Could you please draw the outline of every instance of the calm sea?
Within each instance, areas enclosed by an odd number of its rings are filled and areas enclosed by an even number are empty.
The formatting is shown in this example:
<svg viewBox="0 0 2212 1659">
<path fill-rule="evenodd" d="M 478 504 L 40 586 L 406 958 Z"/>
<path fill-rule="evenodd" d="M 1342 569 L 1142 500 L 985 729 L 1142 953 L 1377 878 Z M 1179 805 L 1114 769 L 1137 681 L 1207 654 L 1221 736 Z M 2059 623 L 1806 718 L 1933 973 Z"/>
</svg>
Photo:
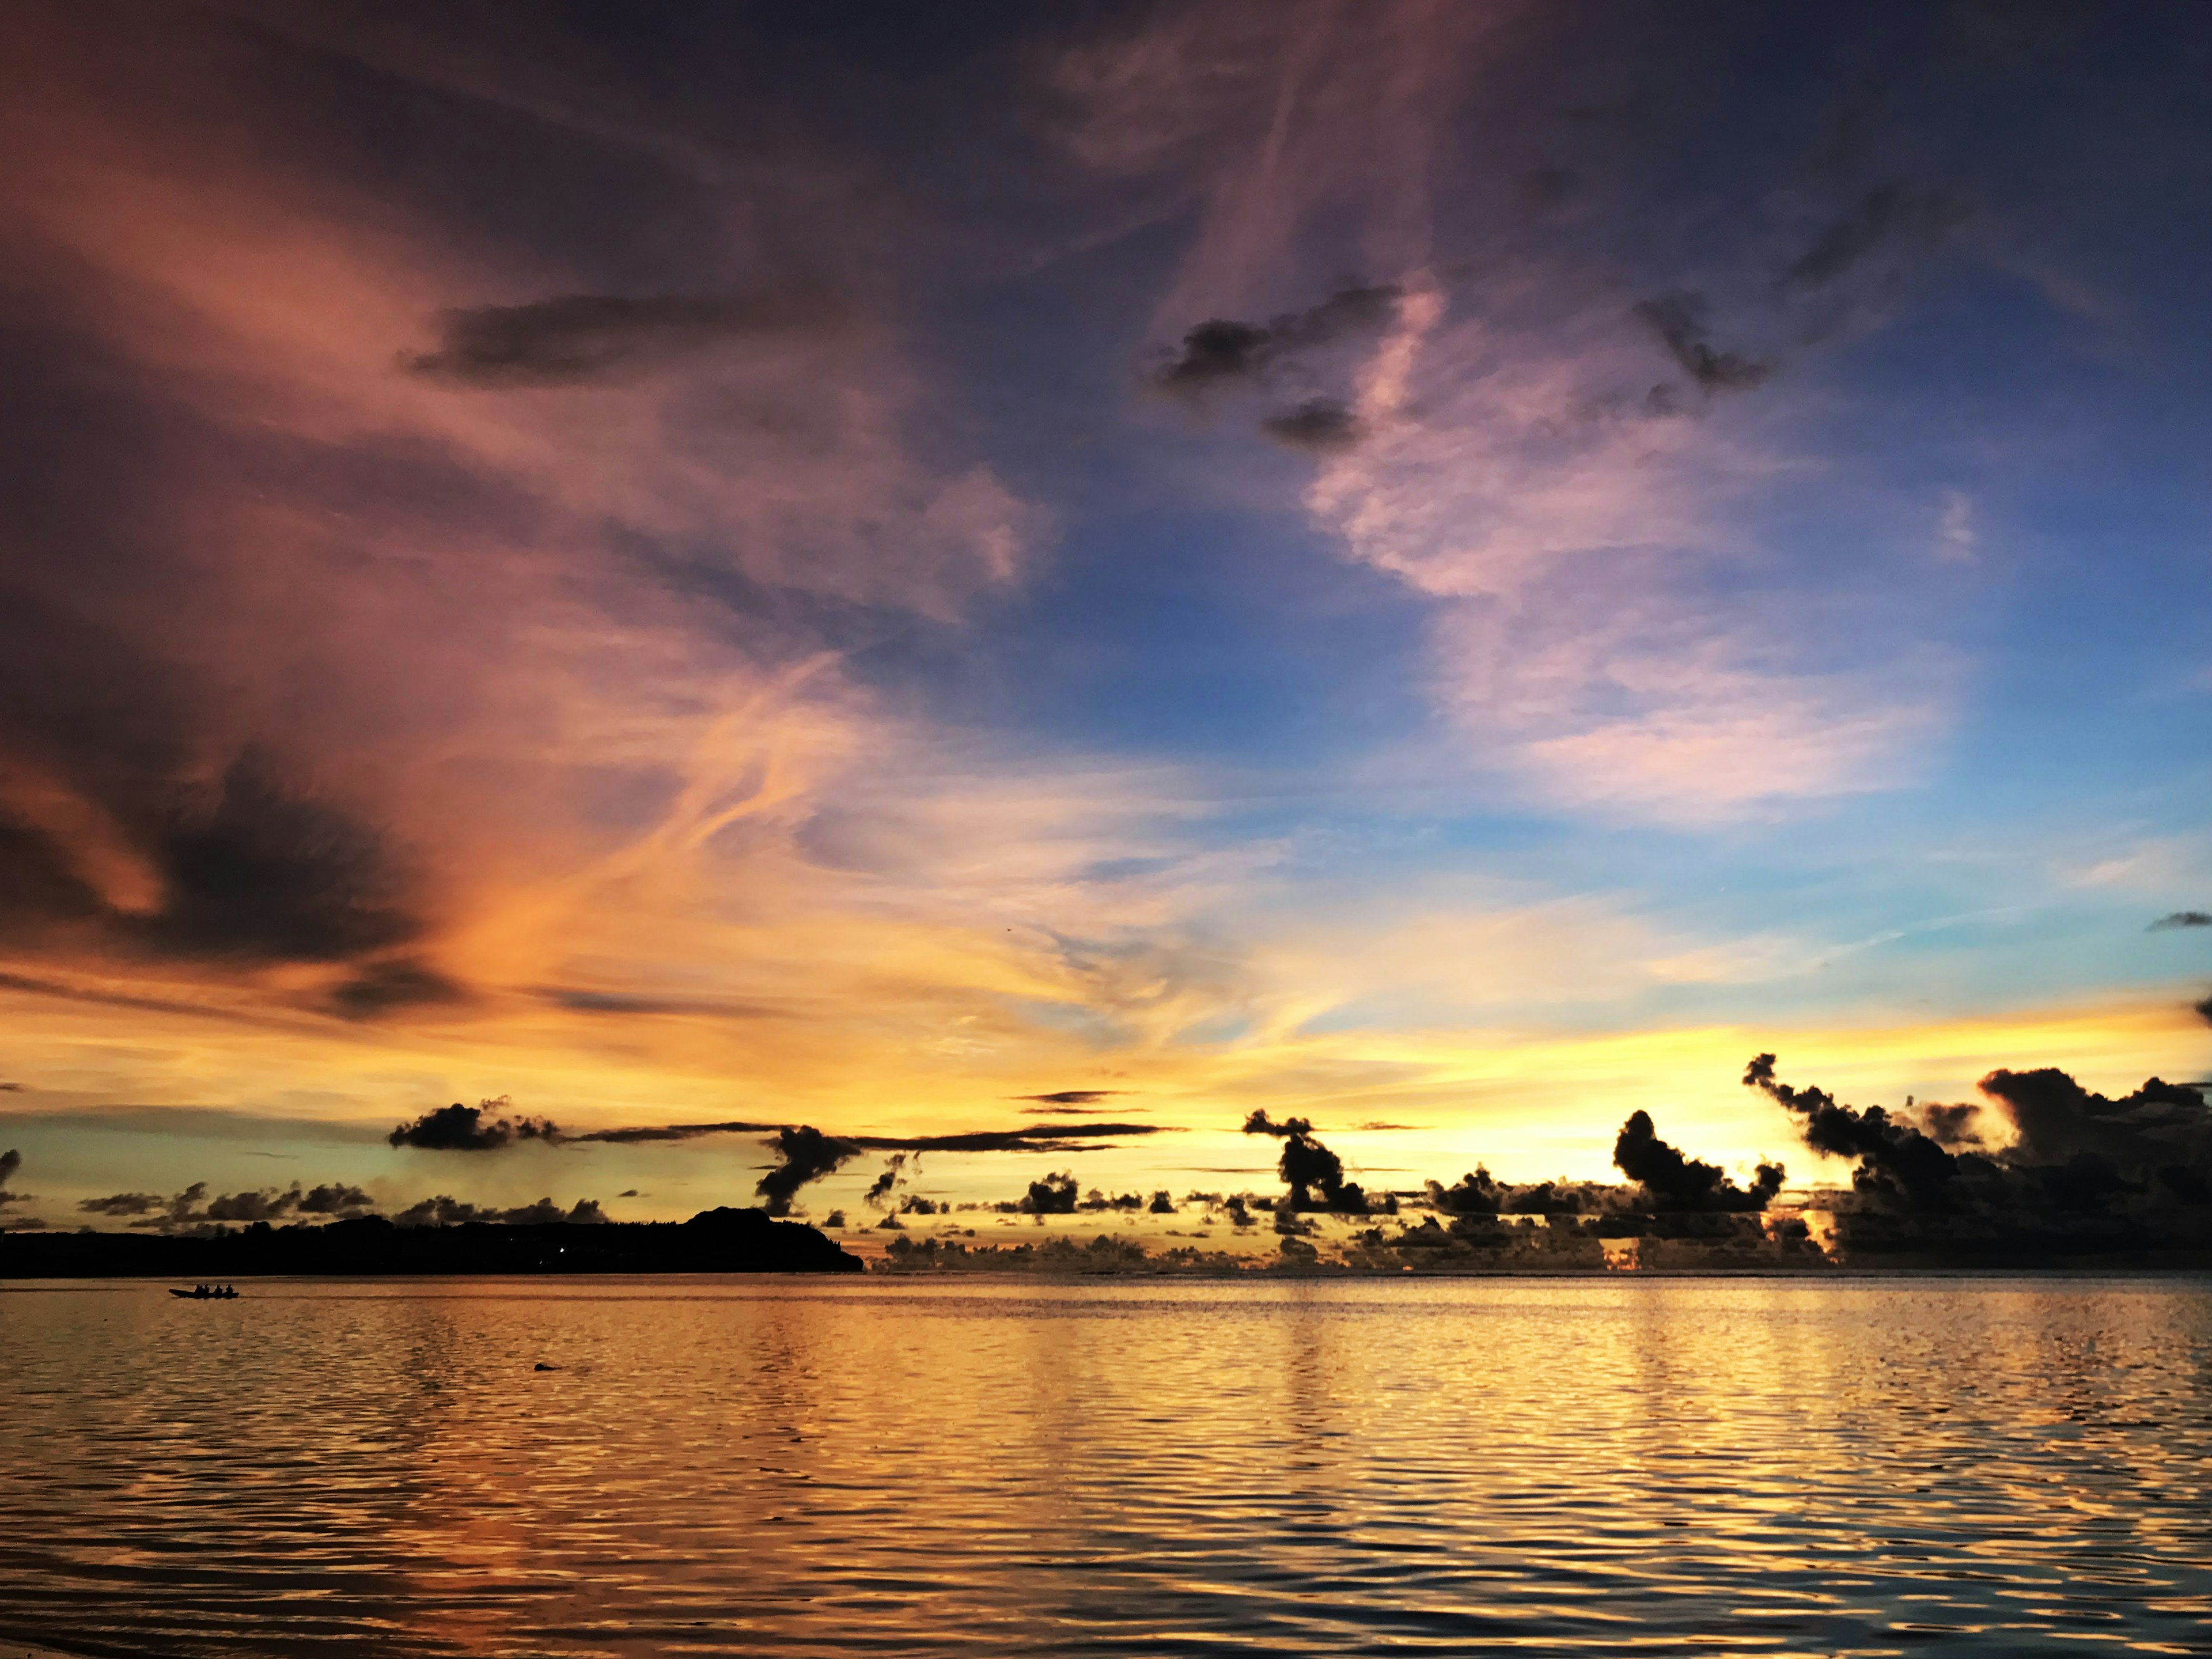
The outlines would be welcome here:
<svg viewBox="0 0 2212 1659">
<path fill-rule="evenodd" d="M 1251 1654 L 1514 1650 L 1533 1654 L 2212 1652 L 2212 1283 L 2203 1279 L 1955 1279 L 1194 1282 L 569 1280 L 249 1284 L 234 1304 L 185 1304 L 145 1284 L 0 1286 L 0 1656 L 28 1648 L 82 1655 Z"/>
</svg>

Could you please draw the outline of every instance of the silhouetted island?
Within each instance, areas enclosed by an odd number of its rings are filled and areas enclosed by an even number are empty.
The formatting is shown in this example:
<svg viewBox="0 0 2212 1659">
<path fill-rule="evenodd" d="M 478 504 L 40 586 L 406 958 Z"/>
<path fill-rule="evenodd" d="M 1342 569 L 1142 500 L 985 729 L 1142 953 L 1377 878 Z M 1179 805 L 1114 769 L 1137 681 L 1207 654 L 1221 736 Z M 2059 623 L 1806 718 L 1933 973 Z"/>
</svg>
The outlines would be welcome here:
<svg viewBox="0 0 2212 1659">
<path fill-rule="evenodd" d="M 380 1217 L 279 1228 L 258 1222 L 236 1231 L 186 1236 L 97 1231 L 0 1233 L 0 1278 L 164 1277 L 201 1281 L 276 1275 L 329 1275 L 861 1272 L 863 1263 L 811 1225 L 772 1218 L 762 1209 L 720 1207 L 679 1223 L 518 1224 L 471 1222 L 444 1226 L 399 1226 Z"/>
</svg>

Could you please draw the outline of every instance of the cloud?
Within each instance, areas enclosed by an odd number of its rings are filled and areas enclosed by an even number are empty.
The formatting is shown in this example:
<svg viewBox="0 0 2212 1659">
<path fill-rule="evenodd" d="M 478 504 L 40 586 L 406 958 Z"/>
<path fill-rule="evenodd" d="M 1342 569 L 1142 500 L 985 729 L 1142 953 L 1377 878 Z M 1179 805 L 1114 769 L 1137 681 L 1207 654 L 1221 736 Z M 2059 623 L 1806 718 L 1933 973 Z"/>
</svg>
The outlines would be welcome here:
<svg viewBox="0 0 2212 1659">
<path fill-rule="evenodd" d="M 118 950 L 192 962 L 264 964 L 338 963 L 413 940 L 425 928 L 416 874 L 393 840 L 343 805 L 287 776 L 269 750 L 248 748 L 211 780 L 173 780 L 143 775 L 106 777 L 76 794 L 52 779 L 33 781 L 0 767 L 0 867 L 11 874 L 11 930 L 35 939 L 56 930 L 93 929 Z M 76 839 L 77 828 L 95 817 L 110 842 Z M 100 737 L 87 734 L 96 758 Z"/>
<path fill-rule="evenodd" d="M 795 293 L 749 296 L 568 295 L 531 302 L 447 310 L 439 315 L 440 344 L 431 352 L 401 355 L 406 372 L 444 383 L 474 388 L 555 386 L 603 381 L 621 373 L 661 365 L 717 343 L 750 337 L 827 330 L 848 320 L 847 308 L 823 295 Z"/>
<path fill-rule="evenodd" d="M 872 699 L 842 652 L 888 630 L 958 623 L 978 597 L 1016 582 L 1051 529 L 946 423 L 958 398 L 866 310 L 822 296 L 879 267 L 866 251 L 889 219 L 798 157 L 761 167 L 710 210 L 721 227 L 662 261 L 651 293 L 578 294 L 639 202 L 586 190 L 497 227 L 455 204 L 514 195 L 495 102 L 449 106 L 454 140 L 428 173 L 388 169 L 335 109 L 296 97 L 295 60 L 217 44 L 198 13 L 104 44 L 68 6 L 38 6 L 15 36 L 5 90 L 23 121 L 0 192 L 10 302 L 0 354 L 27 416 L 0 438 L 0 933 L 19 979 L 122 1008 L 404 1028 L 420 1019 L 543 1051 L 547 1024 L 511 992 L 589 969 L 617 986 L 662 978 L 696 986 L 761 958 L 732 911 L 766 894 L 787 941 L 836 907 L 835 884 L 791 851 L 799 829 L 850 766 L 933 732 Z M 577 382 L 589 393 L 458 389 Z"/>
<path fill-rule="evenodd" d="M 1624 1173 L 1644 1187 L 1655 1208 L 1666 1212 L 1757 1212 L 1765 1209 L 1780 1188 L 1786 1174 L 1781 1164 L 1761 1163 L 1750 1188 L 1739 1188 L 1720 1168 L 1690 1158 L 1658 1137 L 1650 1115 L 1639 1109 L 1623 1125 L 1615 1141 L 1613 1162 Z"/>
<path fill-rule="evenodd" d="M 1395 286 L 1348 286 L 1308 310 L 1277 314 L 1262 325 L 1214 318 L 1188 330 L 1176 355 L 1154 374 L 1153 383 L 1161 391 L 1188 398 L 1200 398 L 1223 386 L 1262 380 L 1270 370 L 1300 354 L 1381 331 L 1393 316 L 1402 293 Z"/>
<path fill-rule="evenodd" d="M 1365 436 L 1365 429 L 1357 416 L 1341 401 L 1319 397 L 1262 421 L 1261 428 L 1267 435 L 1286 447 L 1319 454 L 1354 447 Z"/>
<path fill-rule="evenodd" d="M 1042 1112 L 1060 1112 L 1069 1109 L 1086 1107 L 1127 1092 L 1115 1090 L 1073 1089 L 1038 1094 L 1012 1096 L 1011 1099 L 1035 1103 L 1036 1109 Z"/>
<path fill-rule="evenodd" d="M 2174 911 L 2148 924 L 2146 932 L 2160 932 L 2212 927 L 2212 913 L 2192 909 Z"/>
<path fill-rule="evenodd" d="M 564 1223 L 574 1224 L 604 1224 L 609 1220 L 597 1200 L 580 1200 L 565 1212 L 548 1196 L 531 1204 L 505 1209 L 481 1206 L 441 1194 L 409 1206 L 392 1218 L 397 1225 L 406 1227 L 459 1225 L 471 1223 L 515 1225 L 536 1225 Z"/>
<path fill-rule="evenodd" d="M 297 1186 L 288 1191 L 264 1189 L 219 1195 L 210 1200 L 204 1213 L 206 1219 L 215 1222 L 251 1223 L 277 1220 L 289 1215 L 300 1207 L 303 1197 Z"/>
<path fill-rule="evenodd" d="M 373 1210 L 375 1206 L 374 1200 L 362 1188 L 340 1182 L 317 1185 L 301 1198 L 298 1206 L 302 1214 L 325 1215 L 344 1217 Z"/>
<path fill-rule="evenodd" d="M 755 1190 L 766 1200 L 769 1214 L 781 1216 L 789 1212 L 793 1198 L 801 1187 L 833 1172 L 863 1150 L 858 1144 L 825 1135 L 813 1127 L 802 1125 L 779 1129 L 772 1140 L 763 1143 L 779 1154 L 783 1162 L 761 1176 Z"/>
<path fill-rule="evenodd" d="M 1979 1089 L 2005 1109 L 2019 1137 L 2007 1157 L 2016 1163 L 2057 1164 L 2086 1152 L 2105 1157 L 2130 1172 L 2143 1173 L 2167 1163 L 2189 1163 L 2205 1155 L 2209 1123 L 2202 1091 L 2153 1077 L 2128 1095 L 2114 1099 L 2085 1089 L 2064 1071 L 2045 1067 L 2023 1072 L 1998 1068 L 1980 1079 Z"/>
<path fill-rule="evenodd" d="M 2198 1211 L 2212 1196 L 2212 1124 L 2201 1089 L 2152 1078 L 2129 1095 L 2114 1099 L 2087 1091 L 2058 1068 L 1992 1071 L 1978 1086 L 2011 1122 L 2014 1140 L 1990 1153 L 1963 1148 L 1954 1133 L 1973 1118 L 1969 1106 L 1921 1107 L 1893 1116 L 1880 1106 L 1853 1109 L 1817 1088 L 1796 1088 L 1775 1080 L 1772 1054 L 1754 1058 L 1744 1080 L 1770 1095 L 1796 1117 L 1808 1146 L 1856 1160 L 1853 1188 L 1884 1212 L 1904 1217 L 1941 1215 L 1973 1237 L 2035 1252 L 2051 1249 L 2053 1227 L 2071 1220 L 2131 1229 L 2136 1247 L 2188 1243 L 2202 1231 Z M 1906 1121 L 1916 1110 L 1923 1128 Z"/>
<path fill-rule="evenodd" d="M 908 1153 L 894 1152 L 885 1162 L 884 1167 L 864 1194 L 864 1202 L 873 1207 L 879 1207 L 885 1204 L 894 1188 L 902 1179 L 902 1172 L 908 1160 Z"/>
<path fill-rule="evenodd" d="M 1943 1144 L 1913 1124 L 1893 1121 L 1880 1105 L 1861 1111 L 1839 1104 L 1831 1095 L 1815 1087 L 1797 1088 L 1776 1079 L 1776 1055 L 1763 1053 L 1749 1061 L 1742 1082 L 1766 1094 L 1797 1120 L 1805 1144 L 1817 1152 L 1858 1160 L 1853 1183 L 1860 1189 L 1917 1207 L 1940 1208 L 1948 1204 L 1950 1187 L 1958 1168 L 1955 1158 Z M 1952 1133 L 1961 1126 L 1967 1114 L 1947 1109 L 1936 1120 Z"/>
<path fill-rule="evenodd" d="M 1894 180 L 1873 188 L 1823 229 L 1810 246 L 1788 266 L 1781 280 L 1783 287 L 1814 290 L 1836 280 L 1884 245 L 1904 240 L 1929 244 L 1967 217 L 1966 206 L 1945 191 L 1918 191 Z"/>
<path fill-rule="evenodd" d="M 1079 1186 L 1071 1172 L 1056 1172 L 1030 1182 L 1024 1195 L 1015 1206 L 1021 1213 L 1042 1215 L 1074 1212 L 1079 1200 Z"/>
<path fill-rule="evenodd" d="M 1936 726 L 1941 659 L 1893 659 L 1881 671 L 1818 656 L 1801 625 L 1778 627 L 1748 598 L 1718 605 L 1708 585 L 1724 557 L 1722 508 L 1755 487 L 1775 464 L 1751 447 L 1752 431 L 1726 420 L 1651 420 L 1625 401 L 1623 389 L 1649 377 L 1618 316 L 1585 311 L 1562 319 L 1449 316 L 1444 292 L 1410 289 L 1395 328 L 1375 347 L 1353 406 L 1370 434 L 1358 447 L 1322 459 L 1304 497 L 1309 512 L 1354 561 L 1390 574 L 1431 603 L 1432 694 L 1480 756 L 1518 775 L 1540 798 L 1600 814 L 1696 824 L 1724 822 L 1784 801 L 1887 787 L 1902 775 L 1916 740 Z"/>
<path fill-rule="evenodd" d="M 23 1162 L 19 1149 L 10 1148 L 0 1153 L 0 1205 L 11 1201 L 7 1189 L 13 1176 L 19 1172 Z"/>
<path fill-rule="evenodd" d="M 562 1138 L 551 1121 L 527 1117 L 485 1119 L 485 1113 L 501 1109 L 508 1103 L 504 1097 L 471 1107 L 459 1102 L 426 1113 L 413 1121 L 397 1126 L 386 1138 L 389 1146 L 436 1151 L 491 1152 L 527 1140 L 556 1142 Z"/>
<path fill-rule="evenodd" d="M 295 1181 L 287 1188 L 260 1188 L 209 1197 L 206 1182 L 196 1182 L 169 1198 L 143 1193 L 120 1193 L 83 1200 L 77 1206 L 82 1213 L 132 1218 L 131 1225 L 170 1231 L 217 1224 L 247 1224 L 279 1221 L 297 1215 L 343 1219 L 369 1212 L 377 1206 L 365 1190 L 343 1182 L 319 1184 L 309 1190 Z"/>
<path fill-rule="evenodd" d="M 1706 319 L 1710 304 L 1703 295 L 1689 291 L 1678 291 L 1638 302 L 1632 309 L 1635 316 L 1650 329 L 1700 390 L 1709 394 L 1747 390 L 1762 384 L 1773 373 L 1773 365 L 1715 348 L 1709 340 Z"/>
<path fill-rule="evenodd" d="M 82 1200 L 77 1207 L 81 1212 L 122 1217 L 134 1217 L 146 1215 L 163 1206 L 165 1200 L 158 1194 L 137 1193 L 120 1193 Z"/>
<path fill-rule="evenodd" d="M 770 1132 L 781 1133 L 783 1126 L 752 1121 L 733 1121 L 720 1122 L 617 1128 L 558 1137 L 565 1142 L 581 1143 L 600 1142 L 623 1145 L 683 1141 L 708 1135 Z"/>
<path fill-rule="evenodd" d="M 1253 1110 L 1243 1124 L 1243 1133 L 1272 1135 L 1284 1141 L 1277 1170 L 1289 1189 L 1288 1202 L 1291 1211 L 1323 1210 L 1349 1213 L 1365 1213 L 1369 1203 L 1360 1186 L 1344 1179 L 1341 1159 L 1314 1137 L 1310 1121 L 1297 1116 L 1273 1121 L 1264 1109 Z"/>
<path fill-rule="evenodd" d="M 464 987 L 416 958 L 397 958 L 368 963 L 328 993 L 329 1001 L 341 1016 L 353 1020 L 374 1020 L 395 1012 L 412 1008 L 460 1004 L 469 1000 Z"/>
</svg>

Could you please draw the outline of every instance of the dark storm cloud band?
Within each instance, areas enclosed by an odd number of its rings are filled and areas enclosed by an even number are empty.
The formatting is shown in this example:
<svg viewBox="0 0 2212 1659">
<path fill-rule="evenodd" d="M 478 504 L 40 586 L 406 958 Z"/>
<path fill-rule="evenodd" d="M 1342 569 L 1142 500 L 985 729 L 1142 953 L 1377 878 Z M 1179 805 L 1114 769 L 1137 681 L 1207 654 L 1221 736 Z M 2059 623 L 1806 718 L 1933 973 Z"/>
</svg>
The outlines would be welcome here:
<svg viewBox="0 0 2212 1659">
<path fill-rule="evenodd" d="M 401 356 L 401 367 L 414 375 L 461 386 L 484 388 L 562 386 L 590 383 L 728 339 L 822 331 L 846 320 L 846 308 L 825 295 L 793 293 L 749 296 L 568 295 L 527 303 L 454 309 L 440 314 L 440 344 L 432 351 Z"/>
</svg>

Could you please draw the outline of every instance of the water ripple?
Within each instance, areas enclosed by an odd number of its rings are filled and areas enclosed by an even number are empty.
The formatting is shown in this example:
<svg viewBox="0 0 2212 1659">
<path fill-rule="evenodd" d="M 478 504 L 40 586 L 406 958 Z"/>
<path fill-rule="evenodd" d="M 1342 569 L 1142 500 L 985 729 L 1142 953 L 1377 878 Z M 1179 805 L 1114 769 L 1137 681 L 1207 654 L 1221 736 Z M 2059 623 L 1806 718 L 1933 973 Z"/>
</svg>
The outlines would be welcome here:
<svg viewBox="0 0 2212 1659">
<path fill-rule="evenodd" d="M 0 1634 L 68 1655 L 617 1656 L 1047 1653 L 1179 1655 L 1502 1650 L 1563 1654 L 2212 1652 L 2212 1288 L 2198 1279 L 1209 1284 L 678 1280 L 257 1284 L 236 1304 L 178 1304 L 151 1285 L 14 1286 L 0 1292 Z"/>
</svg>

